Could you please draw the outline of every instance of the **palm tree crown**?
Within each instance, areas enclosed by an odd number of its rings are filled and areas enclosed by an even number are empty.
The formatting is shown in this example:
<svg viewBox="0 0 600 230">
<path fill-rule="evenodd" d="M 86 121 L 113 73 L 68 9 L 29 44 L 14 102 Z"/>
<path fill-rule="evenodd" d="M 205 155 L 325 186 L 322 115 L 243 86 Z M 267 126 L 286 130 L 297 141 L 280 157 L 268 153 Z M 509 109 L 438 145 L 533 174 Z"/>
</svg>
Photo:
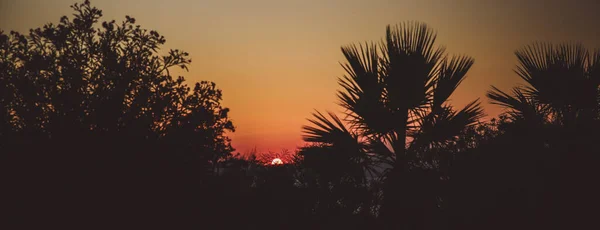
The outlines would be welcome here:
<svg viewBox="0 0 600 230">
<path fill-rule="evenodd" d="M 600 50 L 591 53 L 580 44 L 564 44 L 556 45 L 541 43 L 535 43 L 515 52 L 519 62 L 515 71 L 528 85 L 513 88 L 512 95 L 504 92 L 495 87 L 487 95 L 493 103 L 503 106 L 509 109 L 508 113 L 513 120 L 525 120 L 529 123 L 540 124 L 554 124 L 564 126 L 570 126 L 576 123 L 587 124 L 594 120 L 599 120 L 598 115 L 600 111 Z"/>
<path fill-rule="evenodd" d="M 406 22 L 393 27 L 387 27 L 385 40 L 380 44 L 369 43 L 345 46 L 341 49 L 347 61 L 342 66 L 347 74 L 337 80 L 342 89 L 338 91 L 339 104 L 345 109 L 345 119 L 341 119 L 329 112 L 330 119 L 318 112 L 313 114 L 315 119 L 308 119 L 314 126 L 304 126 L 304 140 L 308 142 L 316 142 L 330 146 L 345 146 L 345 151 L 363 154 L 355 154 L 355 163 L 370 162 L 382 162 L 397 167 L 413 162 L 426 163 L 418 159 L 425 159 L 425 153 L 429 149 L 442 146 L 453 140 L 466 127 L 472 125 L 483 115 L 479 102 L 475 100 L 459 111 L 446 102 L 463 80 L 474 61 L 470 56 L 456 56 L 448 57 L 443 47 L 435 46 L 436 33 L 425 24 L 416 22 Z"/>
</svg>

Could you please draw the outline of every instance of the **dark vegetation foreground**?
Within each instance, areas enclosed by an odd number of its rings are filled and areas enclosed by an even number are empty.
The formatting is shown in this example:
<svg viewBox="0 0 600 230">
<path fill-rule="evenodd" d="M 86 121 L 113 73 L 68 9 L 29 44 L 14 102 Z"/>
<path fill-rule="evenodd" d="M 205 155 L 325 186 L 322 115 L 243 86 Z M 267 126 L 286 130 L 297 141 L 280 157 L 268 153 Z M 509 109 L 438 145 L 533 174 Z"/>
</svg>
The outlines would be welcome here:
<svg viewBox="0 0 600 230">
<path fill-rule="evenodd" d="M 467 56 L 451 56 L 435 44 L 435 32 L 424 24 L 413 22 L 387 28 L 384 42 L 342 46 L 346 74 L 339 79 L 338 103 L 347 111 L 344 117 L 316 112 L 303 129 L 305 139 L 309 144 L 287 159 L 285 165 L 269 165 L 271 158 L 265 155 L 235 156 L 226 133 L 235 131 L 226 108 L 221 105 L 221 92 L 211 81 L 187 85 L 183 77 L 170 75 L 173 68 L 186 68 L 191 62 L 186 52 L 158 50 L 166 41 L 158 32 L 143 29 L 127 16 L 124 22 L 98 22 L 103 13 L 86 2 L 73 5 L 74 16 L 30 31 L 27 35 L 0 32 L 0 150 L 2 166 L 2 205 L 5 229 L 146 229 L 473 229 L 578 229 L 595 218 L 598 174 L 596 168 L 600 146 L 600 51 L 590 51 L 578 44 L 555 45 L 535 43 L 516 52 L 519 63 L 515 71 L 526 83 L 507 93 L 493 87 L 486 96 L 492 103 L 506 108 L 505 113 L 487 123 L 478 99 L 463 108 L 453 107 L 447 100 L 465 77 L 475 60 Z"/>
</svg>

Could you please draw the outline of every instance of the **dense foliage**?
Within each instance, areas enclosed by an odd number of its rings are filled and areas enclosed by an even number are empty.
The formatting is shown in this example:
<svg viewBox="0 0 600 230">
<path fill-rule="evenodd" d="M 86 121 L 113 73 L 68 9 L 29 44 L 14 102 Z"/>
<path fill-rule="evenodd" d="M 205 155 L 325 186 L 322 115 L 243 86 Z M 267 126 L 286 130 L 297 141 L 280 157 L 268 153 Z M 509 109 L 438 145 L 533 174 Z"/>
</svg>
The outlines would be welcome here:
<svg viewBox="0 0 600 230">
<path fill-rule="evenodd" d="M 518 65 L 515 72 L 527 83 L 507 93 L 494 87 L 486 95 L 492 103 L 504 107 L 506 112 L 486 122 L 478 99 L 458 110 L 447 102 L 464 78 L 475 60 L 466 56 L 448 56 L 442 47 L 435 45 L 436 33 L 425 24 L 413 22 L 387 28 L 383 43 L 343 46 L 345 76 L 339 78 L 339 104 L 347 111 L 344 117 L 316 112 L 303 129 L 308 145 L 294 152 L 234 155 L 227 133 L 235 131 L 226 108 L 221 105 L 222 94 L 214 83 L 204 81 L 188 87 L 183 77 L 171 75 L 173 68 L 187 68 L 191 61 L 185 52 L 178 50 L 160 51 L 167 40 L 156 32 L 143 29 L 129 16 L 121 24 L 114 21 L 98 23 L 103 13 L 86 2 L 73 5 L 74 18 L 62 17 L 58 25 L 48 24 L 24 34 L 0 31 L 0 149 L 3 174 L 3 208 L 8 210 L 6 218 L 18 228 L 88 228 L 234 229 L 573 229 L 591 219 L 581 207 L 590 204 L 596 194 L 594 168 L 600 146 L 600 51 L 589 51 L 579 44 L 533 44 L 517 51 Z M 287 164 L 270 164 L 277 157 Z"/>
<path fill-rule="evenodd" d="M 112 210 L 112 207 L 124 206 L 139 209 L 149 198 L 160 194 L 187 197 L 172 186 L 195 185 L 204 177 L 211 175 L 216 162 L 227 157 L 233 150 L 226 132 L 235 130 L 228 116 L 229 109 L 221 106 L 222 93 L 214 83 L 204 81 L 187 86 L 183 77 L 173 77 L 169 70 L 174 67 L 187 68 L 191 61 L 187 53 L 179 50 L 170 50 L 161 55 L 160 47 L 165 43 L 166 39 L 155 31 L 148 31 L 135 24 L 135 19 L 128 16 L 121 24 L 114 21 L 98 23 L 103 13 L 86 2 L 72 6 L 75 12 L 74 18 L 62 17 L 58 25 L 50 24 L 31 30 L 26 36 L 17 32 L 0 33 L 0 151 L 9 158 L 9 170 L 13 184 L 8 188 L 21 198 L 12 200 L 21 210 L 12 212 L 16 215 L 33 210 L 52 213 L 56 207 L 76 216 L 83 213 L 77 210 L 94 210 L 95 215 L 105 215 L 110 212 L 129 212 L 122 209 Z"/>
</svg>

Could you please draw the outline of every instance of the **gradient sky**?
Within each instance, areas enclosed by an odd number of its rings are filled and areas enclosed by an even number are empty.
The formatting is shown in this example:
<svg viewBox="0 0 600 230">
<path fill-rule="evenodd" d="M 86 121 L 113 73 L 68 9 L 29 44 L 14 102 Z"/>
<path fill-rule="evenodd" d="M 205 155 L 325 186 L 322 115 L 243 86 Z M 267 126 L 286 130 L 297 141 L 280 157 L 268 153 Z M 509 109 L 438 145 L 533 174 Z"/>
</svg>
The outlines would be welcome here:
<svg viewBox="0 0 600 230">
<path fill-rule="evenodd" d="M 301 145 L 301 128 L 313 110 L 340 112 L 335 94 L 337 87 L 336 79 L 344 73 L 338 62 L 344 61 L 339 46 L 366 41 L 379 41 L 385 33 L 385 26 L 409 20 L 426 22 L 438 32 L 438 44 L 446 46 L 449 54 L 466 54 L 475 58 L 475 65 L 452 98 L 453 105 L 461 106 L 479 97 L 484 100 L 486 113 L 492 117 L 502 110 L 488 104 L 484 94 L 491 84 L 505 90 L 521 82 L 513 72 L 516 62 L 514 50 L 535 41 L 559 42 L 564 41 L 581 42 L 589 48 L 600 48 L 600 1 L 516 0 L 436 0 L 237 0 L 92 0 L 93 5 L 103 10 L 103 20 L 123 20 L 126 14 L 134 17 L 143 28 L 156 30 L 167 38 L 167 45 L 162 49 L 175 48 L 189 52 L 193 61 L 189 73 L 182 73 L 190 83 L 202 80 L 215 81 L 224 94 L 224 105 L 232 109 L 230 115 L 238 129 L 232 136 L 234 148 L 244 153 L 255 147 L 260 151 L 279 151 L 284 148 L 292 150 Z M 50 22 L 57 23 L 61 16 L 73 14 L 69 6 L 76 0 L 0 0 L 0 29 L 23 32 Z"/>
</svg>

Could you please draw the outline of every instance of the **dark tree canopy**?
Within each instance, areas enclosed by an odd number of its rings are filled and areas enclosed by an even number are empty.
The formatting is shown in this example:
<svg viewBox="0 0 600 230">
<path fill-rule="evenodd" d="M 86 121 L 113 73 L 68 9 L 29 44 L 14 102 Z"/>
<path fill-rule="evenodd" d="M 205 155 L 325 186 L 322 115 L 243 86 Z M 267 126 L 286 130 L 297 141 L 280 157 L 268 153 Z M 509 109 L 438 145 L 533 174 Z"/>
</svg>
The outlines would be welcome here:
<svg viewBox="0 0 600 230">
<path fill-rule="evenodd" d="M 2 95 L 0 99 L 1 113 L 0 134 L 5 145 L 33 138 L 48 139 L 53 141 L 70 140 L 92 134 L 117 138 L 133 138 L 155 141 L 162 139 L 175 139 L 182 144 L 193 144 L 196 151 L 216 156 L 224 156 L 232 151 L 229 139 L 224 135 L 226 131 L 235 131 L 227 115 L 229 110 L 220 105 L 222 94 L 213 83 L 203 81 L 190 88 L 186 85 L 183 77 L 173 77 L 168 70 L 173 67 L 187 68 L 191 61 L 187 53 L 179 50 L 170 50 L 164 55 L 159 55 L 159 48 L 165 43 L 166 39 L 155 31 L 148 31 L 135 24 L 135 19 L 128 16 L 121 24 L 114 21 L 98 23 L 103 11 L 93 8 L 88 1 L 71 6 L 75 11 L 74 18 L 62 17 L 58 25 L 48 24 L 42 28 L 32 29 L 27 36 L 14 32 L 7 34 L 0 32 L 0 84 Z M 18 139 L 8 141 L 8 137 Z"/>
<path fill-rule="evenodd" d="M 210 175 L 216 162 L 229 157 L 233 149 L 226 133 L 235 131 L 228 114 L 229 110 L 221 105 L 222 93 L 214 83 L 204 81 L 188 86 L 182 76 L 172 76 L 172 68 L 187 69 L 191 61 L 188 54 L 178 49 L 160 52 L 166 41 L 158 32 L 141 28 L 134 18 L 127 16 L 123 22 L 99 22 L 103 12 L 86 2 L 72 5 L 74 17 L 62 17 L 58 24 L 47 24 L 41 28 L 31 29 L 28 34 L 0 32 L 0 150 L 9 164 L 5 168 L 12 176 L 7 184 L 15 217 L 42 217 L 49 221 L 63 222 L 65 216 L 85 222 L 102 217 L 107 221 L 124 214 L 142 218 L 176 216 L 181 215 L 184 201 L 192 203 L 196 200 L 192 194 L 200 194 L 198 185 Z"/>
</svg>

